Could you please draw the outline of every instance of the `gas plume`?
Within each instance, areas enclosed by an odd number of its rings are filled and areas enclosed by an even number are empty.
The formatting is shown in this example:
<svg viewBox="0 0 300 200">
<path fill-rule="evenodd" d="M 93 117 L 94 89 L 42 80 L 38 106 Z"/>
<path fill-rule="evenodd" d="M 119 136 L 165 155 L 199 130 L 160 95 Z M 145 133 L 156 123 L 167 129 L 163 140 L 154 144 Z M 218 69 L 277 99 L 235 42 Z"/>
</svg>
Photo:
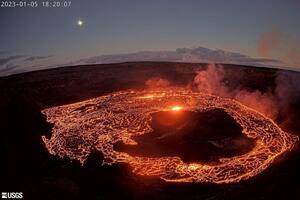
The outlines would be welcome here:
<svg viewBox="0 0 300 200">
<path fill-rule="evenodd" d="M 223 97 L 233 98 L 250 107 L 254 109 L 259 111 L 272 119 L 277 119 L 279 112 L 286 111 L 292 102 L 293 101 L 300 97 L 299 93 L 300 89 L 300 80 L 297 79 L 297 76 L 291 73 L 283 72 L 278 72 L 275 81 L 276 86 L 275 89 L 268 88 L 266 92 L 258 91 L 260 90 L 250 91 L 245 88 L 231 88 L 224 83 L 225 76 L 224 67 L 221 65 L 209 64 L 206 70 L 199 71 L 194 79 L 194 83 L 199 91 Z"/>
<path fill-rule="evenodd" d="M 271 30 L 273 31 L 268 31 L 263 33 L 259 38 L 257 41 L 257 55 L 262 57 L 266 57 L 279 59 L 292 66 L 300 68 L 300 41 L 297 40 L 291 36 L 281 31 L 277 30 Z"/>
<path fill-rule="evenodd" d="M 152 78 L 146 81 L 145 84 L 148 88 L 155 88 L 166 87 L 170 85 L 170 82 L 168 80 L 161 78 L 157 77 L 153 77 L 155 78 Z"/>
</svg>

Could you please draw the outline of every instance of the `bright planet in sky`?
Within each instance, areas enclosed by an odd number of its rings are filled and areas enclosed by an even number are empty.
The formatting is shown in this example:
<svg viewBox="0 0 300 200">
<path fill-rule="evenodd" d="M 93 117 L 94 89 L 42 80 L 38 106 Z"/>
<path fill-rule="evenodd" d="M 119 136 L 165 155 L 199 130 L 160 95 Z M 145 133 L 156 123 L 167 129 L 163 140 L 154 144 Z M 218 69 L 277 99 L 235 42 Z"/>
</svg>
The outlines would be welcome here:
<svg viewBox="0 0 300 200">
<path fill-rule="evenodd" d="M 83 27 L 84 22 L 82 20 L 78 20 L 77 23 L 77 25 L 81 27 L 82 25 Z"/>
</svg>

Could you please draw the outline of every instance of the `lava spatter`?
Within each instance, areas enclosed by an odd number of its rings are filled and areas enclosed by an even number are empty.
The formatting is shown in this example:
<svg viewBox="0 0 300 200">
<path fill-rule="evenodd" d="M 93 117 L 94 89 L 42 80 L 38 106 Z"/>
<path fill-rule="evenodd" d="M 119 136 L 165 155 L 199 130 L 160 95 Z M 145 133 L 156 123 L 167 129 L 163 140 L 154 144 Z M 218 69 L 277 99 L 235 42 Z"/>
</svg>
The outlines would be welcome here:
<svg viewBox="0 0 300 200">
<path fill-rule="evenodd" d="M 139 91 L 132 90 L 118 92 L 72 104 L 49 108 L 42 111 L 47 117 L 47 121 L 54 124 L 50 140 L 42 136 L 48 150 L 52 154 L 79 160 L 83 164 L 93 149 L 101 151 L 104 156 L 103 164 L 128 163 L 132 168 L 135 174 L 146 176 L 156 176 L 166 181 L 173 182 L 201 182 L 224 183 L 236 182 L 250 178 L 258 174 L 268 167 L 276 157 L 287 151 L 292 149 L 298 138 L 281 130 L 272 120 L 260 113 L 243 105 L 235 100 L 191 91 L 184 88 L 169 88 Z M 119 152 L 113 149 L 113 145 L 120 141 L 128 145 L 138 145 L 133 137 L 149 133 L 153 130 L 150 125 L 152 113 L 162 111 L 182 112 L 182 110 L 202 112 L 217 108 L 222 109 L 235 119 L 242 128 L 242 133 L 248 137 L 256 140 L 254 148 L 249 152 L 242 155 L 219 159 L 217 163 L 185 163 L 178 157 L 146 157 L 132 156 L 124 152 Z"/>
</svg>

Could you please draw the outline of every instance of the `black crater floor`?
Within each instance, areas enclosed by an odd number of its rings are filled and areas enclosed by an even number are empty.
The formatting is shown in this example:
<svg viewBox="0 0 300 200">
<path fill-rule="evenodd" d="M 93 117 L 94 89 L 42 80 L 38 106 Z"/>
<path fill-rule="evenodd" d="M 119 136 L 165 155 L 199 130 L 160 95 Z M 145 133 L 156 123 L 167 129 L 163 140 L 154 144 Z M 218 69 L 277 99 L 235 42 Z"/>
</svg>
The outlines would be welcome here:
<svg viewBox="0 0 300 200">
<path fill-rule="evenodd" d="M 114 146 L 114 150 L 125 152 L 134 156 L 158 157 L 167 156 L 177 156 L 186 162 L 201 162 L 205 163 L 212 162 L 217 162 L 219 158 L 226 157 L 230 157 L 243 154 L 250 151 L 255 144 L 255 140 L 252 139 L 243 134 L 241 126 L 229 115 L 223 109 L 214 109 L 204 112 L 182 111 L 161 111 L 152 114 L 151 126 L 153 130 L 152 132 L 133 138 L 139 144 L 135 145 L 127 145 L 121 142 L 116 143 Z"/>
</svg>

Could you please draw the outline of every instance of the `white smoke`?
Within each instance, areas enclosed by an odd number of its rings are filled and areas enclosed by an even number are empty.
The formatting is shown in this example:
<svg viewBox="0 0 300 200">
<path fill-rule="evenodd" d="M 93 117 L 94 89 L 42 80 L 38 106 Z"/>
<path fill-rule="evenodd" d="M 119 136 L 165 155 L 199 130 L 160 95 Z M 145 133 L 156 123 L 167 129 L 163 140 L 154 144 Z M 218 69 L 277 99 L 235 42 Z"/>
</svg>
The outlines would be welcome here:
<svg viewBox="0 0 300 200">
<path fill-rule="evenodd" d="M 199 71 L 194 79 L 194 83 L 195 83 L 199 91 L 224 97 L 235 99 L 247 106 L 259 111 L 260 112 L 273 119 L 277 117 L 280 109 L 285 109 L 289 104 L 291 99 L 290 96 L 292 93 L 291 91 L 296 85 L 295 81 L 291 82 L 289 77 L 280 75 L 276 78 L 276 85 L 275 93 L 270 89 L 266 92 L 262 92 L 258 90 L 253 91 L 249 91 L 246 89 L 230 89 L 224 82 L 225 75 L 224 71 L 224 67 L 221 65 L 209 64 L 206 70 Z"/>
</svg>

